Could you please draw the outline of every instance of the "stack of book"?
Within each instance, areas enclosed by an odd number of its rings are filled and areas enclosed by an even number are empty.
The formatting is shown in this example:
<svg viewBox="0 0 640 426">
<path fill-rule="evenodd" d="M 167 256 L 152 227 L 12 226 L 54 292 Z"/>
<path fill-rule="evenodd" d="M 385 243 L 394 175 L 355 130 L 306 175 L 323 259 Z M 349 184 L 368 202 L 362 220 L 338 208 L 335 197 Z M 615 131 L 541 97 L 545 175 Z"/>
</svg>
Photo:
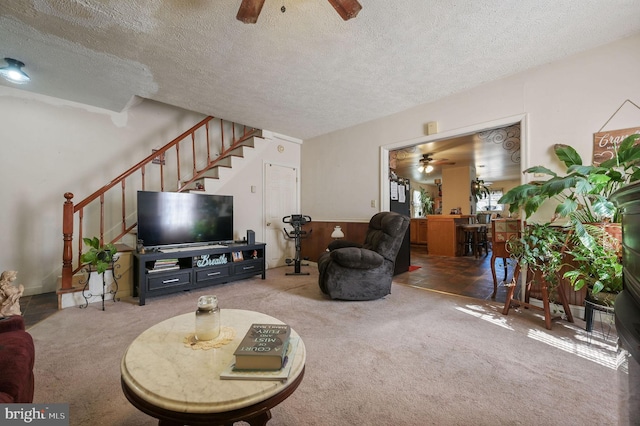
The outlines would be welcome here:
<svg viewBox="0 0 640 426">
<path fill-rule="evenodd" d="M 252 324 L 248 331 L 234 353 L 235 359 L 220 375 L 220 379 L 261 380 L 286 380 L 289 375 L 298 344 L 298 338 L 292 338 L 290 326 L 282 324 Z"/>
<path fill-rule="evenodd" d="M 178 260 L 177 258 L 171 258 L 169 259 L 159 259 L 154 262 L 153 268 L 146 270 L 150 273 L 179 269 Z"/>
</svg>

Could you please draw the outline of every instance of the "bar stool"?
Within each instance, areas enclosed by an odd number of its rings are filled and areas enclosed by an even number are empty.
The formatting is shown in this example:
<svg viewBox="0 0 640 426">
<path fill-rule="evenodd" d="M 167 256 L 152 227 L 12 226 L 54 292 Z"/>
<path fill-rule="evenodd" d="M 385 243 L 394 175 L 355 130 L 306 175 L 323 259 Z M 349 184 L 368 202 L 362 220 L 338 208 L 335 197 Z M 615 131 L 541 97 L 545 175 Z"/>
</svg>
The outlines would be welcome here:
<svg viewBox="0 0 640 426">
<path fill-rule="evenodd" d="M 459 225 L 460 230 L 459 234 L 460 238 L 458 244 L 460 248 L 461 253 L 463 256 L 475 254 L 476 242 L 476 227 L 470 224 Z"/>
<path fill-rule="evenodd" d="M 464 224 L 460 225 L 461 237 L 459 244 L 462 245 L 462 255 L 471 254 L 478 258 L 484 248 L 486 254 L 488 255 L 487 226 L 480 224 Z"/>
<path fill-rule="evenodd" d="M 483 249 L 486 257 L 488 255 L 489 249 L 488 226 L 483 225 L 479 226 L 476 232 L 476 247 L 477 257 L 482 254 Z"/>
</svg>

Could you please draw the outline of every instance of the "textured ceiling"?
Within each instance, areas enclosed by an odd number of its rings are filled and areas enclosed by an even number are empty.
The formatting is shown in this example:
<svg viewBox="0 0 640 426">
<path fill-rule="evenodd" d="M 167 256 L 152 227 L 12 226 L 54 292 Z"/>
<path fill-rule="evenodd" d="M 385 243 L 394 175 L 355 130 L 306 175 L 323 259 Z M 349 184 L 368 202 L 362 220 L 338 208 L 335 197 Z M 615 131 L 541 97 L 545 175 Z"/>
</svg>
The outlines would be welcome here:
<svg viewBox="0 0 640 426">
<path fill-rule="evenodd" d="M 486 131 L 471 135 L 439 140 L 390 152 L 390 167 L 395 172 L 397 177 L 408 179 L 413 183 L 434 184 L 436 179 L 441 179 L 444 168 L 475 167 L 474 175 L 489 185 L 497 181 L 519 180 L 521 173 L 520 163 L 521 155 L 521 143 L 520 124 L 510 126 Z M 421 160 L 428 153 L 434 160 L 428 163 L 433 166 L 432 172 L 424 172 L 419 167 L 424 164 Z"/>
<path fill-rule="evenodd" d="M 434 0 L 360 1 L 363 7 L 356 18 L 344 22 L 327 0 L 266 0 L 257 24 L 244 24 L 234 19 L 241 0 L 100 0 L 3 0 L 0 6 L 0 55 L 24 61 L 33 82 L 19 88 L 120 112 L 139 96 L 168 104 L 305 139 L 382 117 L 639 32 L 640 28 L 640 0 Z"/>
</svg>

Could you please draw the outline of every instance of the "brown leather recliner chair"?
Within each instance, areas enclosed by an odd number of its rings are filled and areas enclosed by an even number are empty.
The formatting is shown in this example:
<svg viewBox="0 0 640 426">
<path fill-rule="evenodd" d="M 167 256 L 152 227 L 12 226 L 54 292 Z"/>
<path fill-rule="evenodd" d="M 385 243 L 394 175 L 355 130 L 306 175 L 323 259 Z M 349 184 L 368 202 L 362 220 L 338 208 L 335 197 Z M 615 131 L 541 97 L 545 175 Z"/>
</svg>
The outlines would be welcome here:
<svg viewBox="0 0 640 426">
<path fill-rule="evenodd" d="M 380 298 L 390 294 L 395 260 L 408 228 L 410 221 L 409 217 L 393 212 L 380 212 L 372 217 L 363 244 L 341 240 L 336 240 L 329 244 L 329 252 L 323 253 L 318 260 L 319 276 L 319 285 L 322 292 L 329 295 L 332 299 L 351 300 L 371 300 Z"/>
</svg>

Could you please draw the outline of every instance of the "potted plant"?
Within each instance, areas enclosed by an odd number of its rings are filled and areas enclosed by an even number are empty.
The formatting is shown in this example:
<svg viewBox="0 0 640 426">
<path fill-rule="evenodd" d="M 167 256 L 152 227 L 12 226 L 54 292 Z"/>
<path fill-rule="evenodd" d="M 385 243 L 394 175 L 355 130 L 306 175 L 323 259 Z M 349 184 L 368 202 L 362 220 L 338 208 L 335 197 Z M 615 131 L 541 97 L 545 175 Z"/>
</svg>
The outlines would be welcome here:
<svg viewBox="0 0 640 426">
<path fill-rule="evenodd" d="M 93 266 L 98 273 L 101 274 L 105 272 L 111 265 L 117 252 L 117 248 L 111 242 L 104 245 L 100 245 L 100 240 L 96 237 L 91 238 L 83 238 L 83 241 L 90 249 L 81 255 L 81 262 L 85 264 Z"/>
<path fill-rule="evenodd" d="M 554 226 L 549 223 L 532 223 L 525 226 L 519 238 L 512 238 L 506 242 L 506 249 L 512 258 L 518 262 L 524 271 L 526 267 L 533 272 L 539 272 L 544 280 L 549 284 L 551 289 L 557 285 L 559 281 L 558 274 L 563 264 L 562 255 L 562 250 L 566 237 L 566 233 L 563 227 Z"/>
<path fill-rule="evenodd" d="M 433 213 L 433 209 L 434 201 L 430 193 L 429 193 L 422 187 L 420 187 L 420 203 L 422 211 L 422 215 L 425 216 Z"/>
<path fill-rule="evenodd" d="M 474 198 L 476 203 L 481 199 L 487 198 L 490 194 L 490 190 L 485 184 L 483 180 L 477 178 L 471 181 L 471 193 Z"/>
<path fill-rule="evenodd" d="M 594 296 L 604 289 L 608 288 L 615 292 L 621 290 L 621 264 L 619 255 L 611 254 L 611 238 L 602 236 L 606 233 L 617 234 L 619 239 L 620 232 L 610 231 L 610 224 L 619 222 L 619 212 L 610 199 L 611 194 L 621 187 L 640 179 L 640 145 L 635 145 L 640 135 L 631 135 L 623 140 L 620 145 L 614 145 L 613 158 L 596 165 L 583 165 L 581 158 L 575 149 L 567 145 L 558 144 L 553 147 L 557 157 L 566 167 L 566 174 L 560 175 L 543 166 L 530 167 L 525 172 L 545 175 L 551 177 L 546 181 L 536 181 L 521 185 L 507 192 L 498 202 L 510 204 L 509 210 L 513 213 L 523 209 L 527 218 L 537 211 L 543 203 L 551 199 L 559 201 L 551 222 L 563 217 L 569 220 L 567 231 L 569 236 L 564 250 L 573 260 L 565 260 L 564 264 L 574 266 L 562 276 L 568 280 L 576 291 L 586 286 L 589 290 L 588 297 Z"/>
<path fill-rule="evenodd" d="M 579 290 L 584 287 L 588 289 L 587 300 L 603 306 L 612 306 L 616 294 L 623 290 L 623 279 L 622 274 L 623 266 L 621 262 L 621 245 L 619 240 L 606 231 L 603 227 L 592 224 L 583 224 L 573 219 L 572 229 L 566 253 L 572 256 L 572 263 L 578 265 L 564 273 L 563 277 L 568 279 L 574 289 Z"/>
<path fill-rule="evenodd" d="M 521 306 L 543 310 L 546 329 L 551 329 L 552 314 L 551 303 L 561 305 L 567 321 L 573 322 L 573 316 L 562 284 L 559 276 L 563 263 L 565 242 L 567 238 L 566 228 L 552 225 L 548 223 L 532 223 L 525 226 L 517 238 L 513 237 L 504 244 L 511 257 L 518 261 L 518 265 L 508 289 L 505 306 L 502 313 L 506 315 L 512 306 Z M 519 268 L 524 272 L 526 288 L 523 300 L 514 298 L 515 291 L 519 276 Z M 532 295 L 538 299 L 542 306 L 528 301 Z M 534 281 L 539 284 L 537 288 L 533 288 Z"/>
<path fill-rule="evenodd" d="M 630 135 L 619 145 L 614 145 L 613 158 L 596 165 L 583 165 L 582 159 L 575 149 L 569 145 L 557 144 L 553 148 L 556 156 L 566 166 L 566 174 L 562 176 L 543 166 L 536 166 L 526 169 L 523 173 L 538 174 L 551 177 L 545 181 L 535 181 L 515 187 L 502 196 L 498 203 L 509 204 L 510 213 L 515 213 L 524 208 L 527 219 L 546 201 L 552 199 L 559 201 L 552 221 L 560 217 L 574 217 L 583 223 L 620 222 L 617 209 L 609 199 L 612 193 L 623 186 L 640 179 L 640 168 L 637 164 L 640 160 L 640 145 L 635 145 L 640 135 Z"/>
</svg>

